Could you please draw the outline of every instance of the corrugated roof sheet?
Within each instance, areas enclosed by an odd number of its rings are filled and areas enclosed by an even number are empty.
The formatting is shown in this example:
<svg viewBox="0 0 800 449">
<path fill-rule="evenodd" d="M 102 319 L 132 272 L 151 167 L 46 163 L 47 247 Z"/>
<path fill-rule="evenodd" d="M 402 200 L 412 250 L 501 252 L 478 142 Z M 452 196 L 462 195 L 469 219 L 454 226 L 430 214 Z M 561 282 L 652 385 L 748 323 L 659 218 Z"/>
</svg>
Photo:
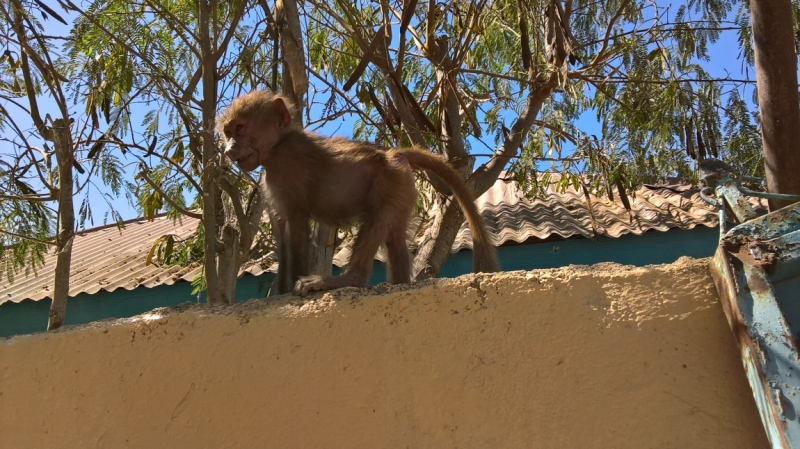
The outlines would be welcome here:
<svg viewBox="0 0 800 449">
<path fill-rule="evenodd" d="M 153 287 L 164 284 L 170 285 L 179 280 L 192 280 L 194 268 L 145 266 L 146 257 L 154 241 L 161 236 L 170 233 L 184 239 L 195 231 L 198 220 L 185 217 L 175 222 L 162 215 L 151 222 L 140 219 L 126 222 L 123 230 L 114 225 L 87 230 L 76 234 L 73 245 L 69 296 L 74 296 L 80 293 L 95 293 L 101 290 L 113 291 L 119 288 L 131 290 L 140 286 Z M 18 302 L 25 299 L 40 300 L 52 296 L 56 256 L 51 253 L 46 256 L 44 267 L 26 277 L 23 273 L 17 275 L 12 285 L 5 279 L 0 279 L 0 304 L 7 301 Z"/>
<path fill-rule="evenodd" d="M 583 193 L 570 188 L 560 194 L 554 185 L 557 180 L 553 179 L 545 194 L 532 200 L 525 198 L 515 182 L 499 181 L 477 200 L 477 204 L 487 225 L 498 238 L 499 245 L 509 242 L 522 243 L 532 238 L 545 239 L 555 235 L 566 238 L 580 235 L 587 238 L 598 236 L 615 237 L 630 233 L 639 235 L 650 230 L 665 231 L 672 228 L 690 229 L 698 225 L 717 226 L 717 212 L 700 198 L 698 191 L 688 184 L 677 182 L 655 186 L 644 186 L 635 193 L 635 198 L 630 198 L 632 213 L 627 212 L 615 190 L 613 203 L 608 198 L 589 195 L 589 202 Z M 471 248 L 471 233 L 464 222 L 452 250 Z"/>
<path fill-rule="evenodd" d="M 665 231 L 672 228 L 689 229 L 699 225 L 713 227 L 717 225 L 717 212 L 699 197 L 698 190 L 685 183 L 675 181 L 662 185 L 641 187 L 631 199 L 632 213 L 628 213 L 615 193 L 616 202 L 590 195 L 591 213 L 583 193 L 570 189 L 560 194 L 552 184 L 544 197 L 526 199 L 515 183 L 500 179 L 476 202 L 498 245 L 513 242 L 518 243 L 557 236 L 564 238 L 579 236 L 590 238 L 597 236 L 618 237 L 627 233 L 639 234 L 651 230 Z M 191 280 L 199 269 L 197 265 L 185 268 L 145 265 L 146 256 L 156 238 L 170 233 L 183 240 L 195 231 L 198 220 L 186 217 L 176 221 L 161 215 L 153 221 L 130 220 L 121 231 L 115 225 L 87 230 L 76 235 L 73 245 L 70 296 L 85 293 L 93 294 L 101 290 L 112 291 L 121 288 L 129 290 L 142 286 L 149 287 Z M 0 279 L 0 304 L 7 301 L 19 302 L 25 299 L 39 300 L 51 296 L 56 255 L 49 254 L 37 275 L 18 274 L 14 283 L 10 285 L 6 279 Z M 459 231 L 452 248 L 453 252 L 472 248 L 471 234 L 465 222 Z M 244 271 L 255 275 L 274 270 L 276 266 L 265 261 L 251 263 Z M 345 266 L 350 252 L 347 244 L 333 257 L 336 266 Z M 414 219 L 410 227 L 411 233 L 420 236 L 419 227 L 428 225 L 424 220 Z M 377 259 L 385 260 L 382 250 Z"/>
</svg>

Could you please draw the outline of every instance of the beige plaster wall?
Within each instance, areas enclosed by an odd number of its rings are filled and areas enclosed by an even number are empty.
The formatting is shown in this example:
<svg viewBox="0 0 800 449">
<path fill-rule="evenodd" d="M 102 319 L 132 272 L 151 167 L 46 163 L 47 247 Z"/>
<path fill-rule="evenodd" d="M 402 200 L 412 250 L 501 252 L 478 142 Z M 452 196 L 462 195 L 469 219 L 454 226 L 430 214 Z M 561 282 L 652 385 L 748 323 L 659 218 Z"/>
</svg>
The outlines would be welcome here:
<svg viewBox="0 0 800 449">
<path fill-rule="evenodd" d="M 294 297 L 269 304 L 257 300 L 227 308 L 190 307 L 54 333 L 0 340 L 0 448 L 250 448 L 759 448 L 768 446 L 735 347 L 706 268 L 708 260 L 683 259 L 673 265 L 636 268 L 608 265 L 473 276 L 393 289 L 345 290 L 304 301 Z"/>
</svg>

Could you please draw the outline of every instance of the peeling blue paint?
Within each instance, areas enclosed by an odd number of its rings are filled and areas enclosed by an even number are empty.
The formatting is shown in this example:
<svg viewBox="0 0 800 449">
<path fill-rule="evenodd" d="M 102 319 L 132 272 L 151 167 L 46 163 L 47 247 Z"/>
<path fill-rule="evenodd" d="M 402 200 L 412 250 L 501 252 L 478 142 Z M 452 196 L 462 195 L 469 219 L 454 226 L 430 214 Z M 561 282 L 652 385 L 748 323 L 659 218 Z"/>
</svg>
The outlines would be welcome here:
<svg viewBox="0 0 800 449">
<path fill-rule="evenodd" d="M 797 337 L 800 333 L 800 202 L 759 217 L 744 195 L 767 196 L 742 188 L 724 164 L 711 162 L 710 170 L 704 170 L 705 179 L 710 186 L 703 189 L 703 198 L 720 209 L 721 240 L 712 263 L 712 273 L 729 323 L 739 343 L 742 361 L 766 432 L 773 448 L 800 448 L 800 358 L 798 354 Z M 725 210 L 732 212 L 732 218 L 741 223 L 725 233 Z M 790 196 L 769 194 L 770 198 L 786 199 Z M 717 199 L 709 198 L 712 186 Z"/>
</svg>

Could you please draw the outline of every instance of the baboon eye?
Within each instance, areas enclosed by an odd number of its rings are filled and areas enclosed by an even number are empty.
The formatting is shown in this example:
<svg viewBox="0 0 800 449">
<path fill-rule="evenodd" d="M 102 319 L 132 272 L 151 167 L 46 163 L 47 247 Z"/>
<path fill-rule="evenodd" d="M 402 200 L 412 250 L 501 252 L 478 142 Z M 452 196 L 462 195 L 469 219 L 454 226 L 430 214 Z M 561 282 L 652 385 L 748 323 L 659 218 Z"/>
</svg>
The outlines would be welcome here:
<svg viewBox="0 0 800 449">
<path fill-rule="evenodd" d="M 241 132 L 241 131 L 244 127 L 244 125 L 242 124 L 237 124 L 236 128 L 236 132 L 238 133 Z"/>
</svg>

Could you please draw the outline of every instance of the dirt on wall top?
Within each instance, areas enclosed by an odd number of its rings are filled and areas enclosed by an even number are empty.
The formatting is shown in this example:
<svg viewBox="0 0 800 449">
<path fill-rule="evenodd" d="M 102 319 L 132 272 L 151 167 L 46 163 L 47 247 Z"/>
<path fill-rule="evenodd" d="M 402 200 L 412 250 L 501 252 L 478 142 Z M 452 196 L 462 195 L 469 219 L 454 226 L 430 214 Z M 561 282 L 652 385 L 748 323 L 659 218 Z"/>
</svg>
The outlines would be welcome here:
<svg viewBox="0 0 800 449">
<path fill-rule="evenodd" d="M 673 264 L 640 268 L 606 264 L 434 280 L 415 285 L 341 290 L 304 299 L 287 297 L 272 301 L 251 301 L 227 307 L 191 306 L 157 310 L 141 316 L 0 341 L 0 447 L 267 447 L 296 448 L 362 447 L 645 448 L 649 447 L 758 448 L 768 445 L 730 332 L 707 270 L 708 261 L 684 258 Z"/>
</svg>

